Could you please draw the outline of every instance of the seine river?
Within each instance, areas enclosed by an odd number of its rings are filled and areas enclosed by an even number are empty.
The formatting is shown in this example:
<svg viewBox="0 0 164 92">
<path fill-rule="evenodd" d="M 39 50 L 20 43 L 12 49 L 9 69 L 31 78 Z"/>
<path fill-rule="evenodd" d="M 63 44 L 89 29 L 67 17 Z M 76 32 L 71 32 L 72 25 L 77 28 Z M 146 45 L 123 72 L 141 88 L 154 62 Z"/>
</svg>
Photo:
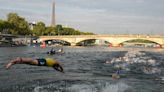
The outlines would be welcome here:
<svg viewBox="0 0 164 92">
<path fill-rule="evenodd" d="M 0 92 L 164 92 L 164 81 L 158 79 L 164 76 L 164 50 L 158 49 L 133 48 L 120 48 L 98 47 L 63 47 L 66 54 L 60 55 L 47 55 L 46 52 L 51 49 L 50 47 L 46 48 L 34 47 L 1 47 L 0 50 Z M 56 71 L 49 67 L 42 67 L 22 64 L 18 64 L 11 67 L 11 69 L 7 70 L 4 68 L 5 64 L 15 57 L 22 57 L 41 58 L 46 57 L 55 58 L 64 66 L 65 73 L 61 73 Z M 118 66 L 121 67 L 120 75 L 120 79 L 114 79 L 110 76 L 117 71 Z M 106 63 L 107 60 L 111 63 Z"/>
</svg>

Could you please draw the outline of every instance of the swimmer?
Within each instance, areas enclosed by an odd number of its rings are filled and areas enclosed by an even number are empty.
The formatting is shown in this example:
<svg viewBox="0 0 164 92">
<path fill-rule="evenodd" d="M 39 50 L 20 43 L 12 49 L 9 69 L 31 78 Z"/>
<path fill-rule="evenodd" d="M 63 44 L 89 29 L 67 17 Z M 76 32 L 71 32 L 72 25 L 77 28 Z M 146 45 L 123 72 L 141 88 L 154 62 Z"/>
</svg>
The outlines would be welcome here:
<svg viewBox="0 0 164 92">
<path fill-rule="evenodd" d="M 51 55 L 55 54 L 64 54 L 63 48 L 60 48 L 60 49 L 56 51 L 52 48 L 51 50 L 46 53 Z"/>
<path fill-rule="evenodd" d="M 64 52 L 63 48 L 61 48 L 56 52 L 59 54 L 63 54 Z"/>
<path fill-rule="evenodd" d="M 56 53 L 56 51 L 54 49 L 53 47 L 51 50 L 46 53 L 51 55 Z"/>
<path fill-rule="evenodd" d="M 112 73 L 112 78 L 115 79 L 119 79 L 120 77 L 120 70 L 118 69 L 113 75 Z"/>
<path fill-rule="evenodd" d="M 117 70 L 116 73 L 118 76 L 120 74 L 120 70 Z"/>
<path fill-rule="evenodd" d="M 59 63 L 60 62 L 58 62 L 55 60 L 51 58 L 42 58 L 36 59 L 28 58 L 24 58 L 18 57 L 18 58 L 11 60 L 7 65 L 6 63 L 6 67 L 5 65 L 6 69 L 9 69 L 12 65 L 17 64 L 26 64 L 40 66 L 46 66 L 54 68 L 54 69 L 63 73 L 64 73 L 64 71 L 62 67 Z"/>
<path fill-rule="evenodd" d="M 112 78 L 115 79 L 119 79 L 120 77 L 120 75 L 114 73 L 113 75 L 112 73 Z"/>
</svg>

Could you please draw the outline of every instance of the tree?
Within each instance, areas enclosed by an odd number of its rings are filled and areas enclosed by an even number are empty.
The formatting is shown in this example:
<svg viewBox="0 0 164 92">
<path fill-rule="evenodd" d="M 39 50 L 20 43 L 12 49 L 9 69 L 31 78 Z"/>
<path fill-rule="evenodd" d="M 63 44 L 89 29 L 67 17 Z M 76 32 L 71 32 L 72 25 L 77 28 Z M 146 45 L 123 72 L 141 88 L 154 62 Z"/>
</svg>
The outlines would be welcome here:
<svg viewBox="0 0 164 92">
<path fill-rule="evenodd" d="M 34 26 L 34 28 L 32 32 L 33 32 L 33 35 L 38 36 L 44 35 L 45 33 L 46 28 L 44 23 L 43 22 L 39 22 L 35 25 L 37 26 Z"/>
<path fill-rule="evenodd" d="M 72 35 L 74 30 L 73 28 L 63 28 L 64 33 L 63 31 L 64 35 Z"/>
<path fill-rule="evenodd" d="M 4 21 L 2 20 L 0 20 L 0 31 L 2 34 L 4 27 Z"/>
<path fill-rule="evenodd" d="M 29 27 L 28 22 L 23 18 L 19 16 L 15 13 L 9 13 L 7 19 L 7 20 L 13 27 L 14 28 L 10 29 L 10 33 L 12 34 L 21 35 L 27 35 L 31 33 Z"/>
<path fill-rule="evenodd" d="M 46 29 L 44 33 L 44 35 L 56 35 L 55 28 L 56 27 L 46 27 Z"/>
<path fill-rule="evenodd" d="M 8 34 L 10 29 L 14 28 L 13 27 L 8 21 L 0 20 L 0 31 L 1 33 Z"/>
<path fill-rule="evenodd" d="M 56 25 L 56 28 L 55 28 L 57 35 L 62 35 L 62 32 L 61 32 L 63 29 L 62 25 Z"/>
<path fill-rule="evenodd" d="M 42 22 L 38 22 L 33 28 L 33 30 L 30 30 L 30 28 L 29 23 L 25 20 L 26 19 L 17 15 L 19 14 L 15 13 L 9 13 L 7 16 L 7 21 L 1 20 L 0 21 L 0 30 L 1 34 L 2 32 L 11 34 L 20 35 L 30 35 L 32 34 L 36 36 L 47 35 L 91 35 L 94 33 L 85 32 L 81 32 L 78 30 L 73 29 L 75 28 L 71 28 L 65 27 L 67 28 L 62 27 L 62 25 L 60 25 L 60 24 L 55 27 L 46 27 L 44 23 Z"/>
</svg>

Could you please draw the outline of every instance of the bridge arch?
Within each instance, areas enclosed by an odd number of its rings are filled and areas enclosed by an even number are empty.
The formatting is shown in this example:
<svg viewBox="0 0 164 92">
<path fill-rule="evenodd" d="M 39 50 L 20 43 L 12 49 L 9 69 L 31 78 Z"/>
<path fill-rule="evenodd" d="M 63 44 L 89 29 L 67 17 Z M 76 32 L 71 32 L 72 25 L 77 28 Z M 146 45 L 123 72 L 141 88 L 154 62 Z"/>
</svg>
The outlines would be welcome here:
<svg viewBox="0 0 164 92">
<path fill-rule="evenodd" d="M 48 39 L 40 41 L 42 42 L 46 42 L 46 44 L 49 44 L 50 41 L 52 46 L 54 44 L 56 43 L 57 44 L 65 45 L 63 44 L 70 46 L 71 44 L 71 43 L 65 40 L 61 39 L 55 39 L 57 38 L 53 39 Z"/>
<path fill-rule="evenodd" d="M 119 43 L 123 45 L 121 46 L 134 46 L 132 45 L 138 46 L 151 47 L 161 47 L 161 44 L 158 43 L 150 40 L 144 39 L 130 39 L 132 40 L 128 40 L 121 43 Z"/>
<path fill-rule="evenodd" d="M 133 37 L 127 38 L 115 38 L 109 37 L 111 38 L 104 38 L 102 39 L 109 41 L 107 42 L 111 42 L 113 46 L 118 46 L 122 43 L 130 40 L 136 40 L 137 39 L 146 40 L 157 43 L 158 44 L 163 45 L 164 41 L 162 39 L 156 38 L 139 38 L 135 37 L 131 38 Z"/>
<path fill-rule="evenodd" d="M 88 39 L 83 39 L 77 40 L 76 45 L 78 45 L 78 44 L 83 42 L 85 45 L 85 40 L 87 44 L 87 41 L 90 41 L 90 43 L 95 43 L 93 44 L 99 43 L 103 44 L 104 41 L 104 45 L 106 43 L 110 44 L 111 43 L 106 40 L 98 38 L 94 38 L 90 39 L 92 38 L 86 38 Z M 102 41 L 100 42 L 95 42 L 97 41 Z"/>
<path fill-rule="evenodd" d="M 114 44 L 114 46 L 122 46 L 122 43 L 133 40 L 137 40 L 138 39 L 152 42 L 153 43 L 157 44 L 161 47 L 163 47 L 163 40 L 158 39 L 154 38 L 129 38 L 125 39 L 120 39 L 118 40 L 117 38 L 117 41 L 113 40 L 112 45 Z M 114 43 L 114 41 L 115 41 L 115 42 Z"/>
<path fill-rule="evenodd" d="M 131 38 L 129 39 L 125 39 L 120 41 L 119 44 L 124 42 L 132 40 L 136 40 L 140 39 L 141 40 L 150 41 L 161 45 L 163 43 L 161 41 L 153 39 L 140 38 Z"/>
</svg>

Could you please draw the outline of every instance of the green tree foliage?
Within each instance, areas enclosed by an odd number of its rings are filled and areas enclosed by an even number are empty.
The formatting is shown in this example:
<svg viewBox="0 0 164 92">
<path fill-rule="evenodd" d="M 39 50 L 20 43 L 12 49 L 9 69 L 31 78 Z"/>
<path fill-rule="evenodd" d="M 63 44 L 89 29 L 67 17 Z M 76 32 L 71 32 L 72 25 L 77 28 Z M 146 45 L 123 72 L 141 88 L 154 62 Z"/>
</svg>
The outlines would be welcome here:
<svg viewBox="0 0 164 92">
<path fill-rule="evenodd" d="M 4 27 L 4 21 L 2 20 L 0 20 L 0 32 L 2 32 Z"/>
<path fill-rule="evenodd" d="M 10 32 L 8 31 L 14 27 L 7 21 L 1 20 L 0 20 L 0 32 L 6 34 Z"/>
<path fill-rule="evenodd" d="M 57 25 L 55 26 L 57 27 L 46 27 L 46 25 L 42 22 L 38 22 L 35 26 L 34 24 L 33 29 L 30 30 L 29 26 L 30 22 L 29 24 L 25 19 L 25 18 L 18 16 L 17 13 L 10 13 L 7 15 L 7 19 L 6 21 L 4 20 L 0 20 L 0 32 L 3 33 L 7 33 L 17 35 L 29 35 L 33 34 L 34 36 L 49 35 L 94 35 L 93 33 L 87 32 L 81 32 L 78 30 L 76 30 L 72 28 L 67 27 L 63 27 L 61 24 Z"/>
<path fill-rule="evenodd" d="M 96 35 L 94 33 L 88 32 L 82 32 L 83 35 Z"/>
<path fill-rule="evenodd" d="M 7 17 L 7 21 L 11 24 L 9 25 L 12 25 L 12 29 L 10 29 L 10 33 L 12 34 L 21 35 L 29 35 L 31 33 L 29 27 L 28 22 L 23 18 L 19 16 L 15 13 L 9 13 Z"/>
<path fill-rule="evenodd" d="M 0 31 L 2 34 L 4 27 L 5 29 L 4 25 L 5 25 L 3 20 L 0 20 Z"/>
<path fill-rule="evenodd" d="M 63 28 L 63 31 L 64 35 L 72 35 L 76 32 L 73 31 L 76 31 L 72 28 Z"/>
<path fill-rule="evenodd" d="M 55 29 L 58 36 L 59 35 L 64 35 L 63 29 L 62 25 L 56 25 Z"/>
<path fill-rule="evenodd" d="M 78 30 L 76 30 L 72 28 L 66 27 L 62 27 L 62 25 L 57 25 L 55 29 L 58 36 L 59 35 L 95 35 L 93 33 L 85 32 L 81 32 Z"/>
<path fill-rule="evenodd" d="M 46 29 L 44 33 L 44 35 L 56 35 L 55 27 L 46 27 Z"/>
<path fill-rule="evenodd" d="M 35 25 L 37 26 L 34 26 L 33 32 L 32 30 L 34 36 L 41 36 L 45 34 L 45 32 L 46 28 L 44 23 L 43 22 L 39 22 Z"/>
</svg>

